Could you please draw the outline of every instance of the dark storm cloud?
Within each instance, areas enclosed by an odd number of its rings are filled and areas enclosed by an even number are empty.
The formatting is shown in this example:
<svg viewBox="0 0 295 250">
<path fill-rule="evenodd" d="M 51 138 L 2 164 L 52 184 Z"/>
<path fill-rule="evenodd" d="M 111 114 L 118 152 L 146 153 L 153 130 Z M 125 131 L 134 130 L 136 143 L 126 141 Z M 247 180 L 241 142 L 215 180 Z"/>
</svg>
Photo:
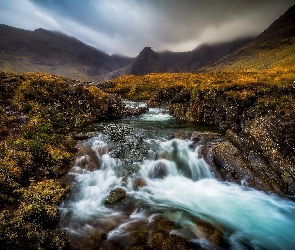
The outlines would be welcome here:
<svg viewBox="0 0 295 250">
<path fill-rule="evenodd" d="M 135 56 L 144 46 L 151 45 L 156 52 L 162 50 L 183 51 L 191 50 L 202 43 L 230 40 L 239 37 L 259 34 L 294 3 L 294 0 L 249 0 L 245 1 L 233 0 L 155 0 L 9 0 L 0 0 L 0 22 L 23 28 L 32 29 L 40 27 L 53 30 L 59 30 L 67 34 L 74 36 L 83 41 L 109 53 L 123 53 Z"/>
</svg>

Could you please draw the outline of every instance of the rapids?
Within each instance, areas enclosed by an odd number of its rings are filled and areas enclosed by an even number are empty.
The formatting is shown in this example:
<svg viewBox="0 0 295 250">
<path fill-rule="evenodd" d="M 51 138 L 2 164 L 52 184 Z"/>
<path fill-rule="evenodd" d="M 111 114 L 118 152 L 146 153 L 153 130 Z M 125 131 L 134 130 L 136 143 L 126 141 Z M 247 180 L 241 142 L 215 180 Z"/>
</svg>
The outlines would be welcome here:
<svg viewBox="0 0 295 250">
<path fill-rule="evenodd" d="M 94 125 L 91 129 L 97 132 L 97 136 L 82 142 L 74 165 L 69 174 L 73 186 L 70 195 L 60 206 L 61 216 L 59 228 L 69 232 L 73 242 L 71 249 L 135 249 L 136 247 L 154 244 L 153 236 L 163 233 L 170 235 L 179 235 L 191 243 L 191 249 L 295 249 L 295 202 L 234 184 L 217 180 L 206 161 L 198 155 L 198 145 L 194 145 L 193 141 L 170 138 L 171 133 L 187 130 L 205 130 L 194 124 L 174 119 L 163 109 L 150 109 L 148 113 L 141 116 Z M 110 192 L 119 187 L 126 191 L 126 196 L 113 204 L 108 205 L 104 202 Z M 113 129 L 119 129 L 120 133 L 116 134 Z"/>
</svg>

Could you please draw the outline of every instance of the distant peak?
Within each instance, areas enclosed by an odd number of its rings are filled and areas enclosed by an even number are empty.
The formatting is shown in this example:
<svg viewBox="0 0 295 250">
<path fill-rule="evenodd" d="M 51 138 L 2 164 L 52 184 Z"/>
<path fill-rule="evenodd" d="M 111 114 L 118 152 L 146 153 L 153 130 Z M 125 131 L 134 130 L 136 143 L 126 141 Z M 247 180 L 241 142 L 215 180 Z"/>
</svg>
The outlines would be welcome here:
<svg viewBox="0 0 295 250">
<path fill-rule="evenodd" d="M 144 47 L 144 49 L 138 54 L 141 55 L 155 54 L 155 53 L 154 49 L 153 51 L 151 47 L 148 46 Z"/>
<path fill-rule="evenodd" d="M 151 51 L 154 52 L 152 48 L 149 46 L 145 46 L 147 47 L 143 47 L 145 48 L 141 51 L 143 52 L 147 52 Z"/>
</svg>

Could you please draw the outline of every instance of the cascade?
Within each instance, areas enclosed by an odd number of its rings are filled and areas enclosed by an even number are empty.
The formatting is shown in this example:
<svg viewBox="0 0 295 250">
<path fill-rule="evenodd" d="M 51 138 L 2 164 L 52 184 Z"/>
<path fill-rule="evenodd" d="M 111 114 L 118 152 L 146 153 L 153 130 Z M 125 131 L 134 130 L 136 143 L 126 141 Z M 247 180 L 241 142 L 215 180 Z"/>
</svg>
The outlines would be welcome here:
<svg viewBox="0 0 295 250">
<path fill-rule="evenodd" d="M 69 175 L 73 181 L 73 185 L 70 195 L 60 206 L 61 216 L 59 227 L 69 232 L 73 242 L 72 249 L 91 249 L 95 248 L 110 249 L 117 247 L 121 249 L 134 249 L 138 246 L 156 244 L 153 237 L 159 236 L 164 237 L 180 237 L 190 243 L 191 249 L 295 249 L 294 235 L 295 229 L 295 203 L 281 198 L 275 195 L 271 195 L 249 188 L 230 183 L 217 180 L 206 161 L 199 154 L 199 145 L 195 145 L 193 141 L 171 138 L 170 134 L 180 131 L 194 129 L 191 124 L 179 121 L 170 116 L 162 109 L 151 109 L 148 113 L 141 116 L 101 124 L 96 127 L 98 131 L 97 136 L 83 142 L 78 155 Z M 112 194 L 114 202 L 109 204 L 105 202 Z"/>
</svg>

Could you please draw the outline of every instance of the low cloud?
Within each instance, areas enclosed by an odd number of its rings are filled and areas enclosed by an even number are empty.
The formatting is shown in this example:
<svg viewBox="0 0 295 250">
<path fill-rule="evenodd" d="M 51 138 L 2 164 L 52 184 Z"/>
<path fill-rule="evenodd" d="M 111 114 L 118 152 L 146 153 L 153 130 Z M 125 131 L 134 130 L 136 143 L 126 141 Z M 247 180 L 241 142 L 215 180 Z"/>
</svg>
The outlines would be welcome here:
<svg viewBox="0 0 295 250">
<path fill-rule="evenodd" d="M 157 51 L 165 50 L 180 51 L 186 51 L 191 50 L 203 43 L 231 40 L 239 37 L 256 35 L 260 33 L 293 4 L 293 0 L 282 0 L 278 1 L 268 0 L 251 0 L 247 1 L 229 0 L 210 0 L 206 1 L 196 0 L 140 0 L 82 0 L 9 0 L 0 0 L 0 22 L 16 27 L 32 30 L 38 28 L 61 31 L 110 54 L 117 53 L 136 56 L 144 46 L 150 46 Z"/>
</svg>

